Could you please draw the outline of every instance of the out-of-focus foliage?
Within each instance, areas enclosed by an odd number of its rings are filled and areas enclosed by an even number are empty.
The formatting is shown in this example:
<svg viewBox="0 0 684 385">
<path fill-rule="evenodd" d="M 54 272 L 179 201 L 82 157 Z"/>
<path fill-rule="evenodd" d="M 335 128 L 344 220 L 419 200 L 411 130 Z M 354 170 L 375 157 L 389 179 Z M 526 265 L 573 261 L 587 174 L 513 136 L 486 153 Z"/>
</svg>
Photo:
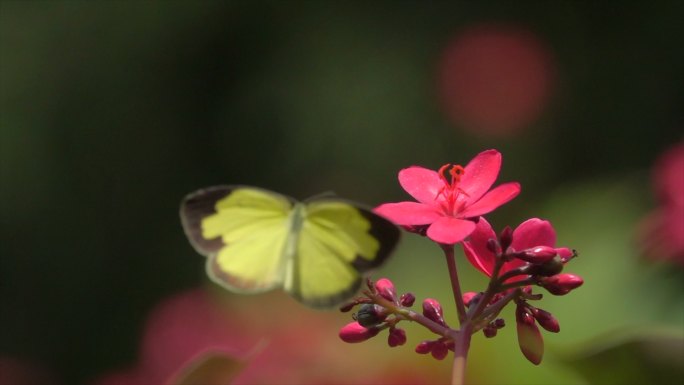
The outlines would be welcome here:
<svg viewBox="0 0 684 385">
<path fill-rule="evenodd" d="M 477 336 L 473 339 L 469 378 L 472 383 L 630 383 L 629 371 L 584 365 L 596 337 L 623 328 L 645 330 L 664 326 L 683 327 L 682 268 L 656 264 L 640 255 L 633 241 L 636 224 L 653 205 L 648 176 L 650 164 L 662 150 L 682 138 L 684 94 L 684 6 L 676 2 L 513 2 L 171 1 L 120 2 L 98 1 L 4 1 L 0 1 L 0 354 L 44 368 L 60 383 L 85 383 L 106 372 L 135 363 L 146 313 L 166 296 L 205 283 L 202 257 L 195 255 L 181 232 L 177 207 L 184 194 L 204 186 L 225 183 L 257 185 L 301 198 L 328 191 L 371 205 L 407 199 L 395 180 L 398 169 L 414 164 L 435 168 L 445 163 L 463 163 L 482 150 L 495 147 L 504 154 L 501 181 L 520 180 L 523 193 L 490 217 L 494 227 L 513 226 L 534 215 L 550 220 L 558 232 L 558 245 L 578 248 L 580 255 L 570 269 L 585 278 L 585 285 L 558 301 L 548 294 L 541 303 L 560 320 L 561 333 L 545 336 L 548 352 L 539 368 L 528 364 L 517 349 L 511 311 L 508 324 L 493 341 Z M 449 118 L 439 100 L 438 68 L 445 49 L 460 33 L 480 24 L 512 26 L 530 32 L 548 50 L 553 68 L 553 86 L 538 118 L 509 137 L 488 136 Z M 390 275 L 398 290 L 441 299 L 448 322 L 455 323 L 448 282 L 438 247 L 407 233 L 397 254 L 380 274 Z M 351 353 L 359 349 L 374 349 L 401 363 L 448 374 L 450 365 L 411 352 L 424 335 L 416 328 L 409 328 L 407 345 L 389 350 L 382 340 L 344 347 Z M 486 280 L 459 258 L 465 291 L 480 290 Z M 339 326 L 349 321 L 348 315 L 338 314 Z M 606 365 L 622 365 L 624 361 L 606 359 Z M 608 381 L 600 369 L 615 373 Z"/>
</svg>

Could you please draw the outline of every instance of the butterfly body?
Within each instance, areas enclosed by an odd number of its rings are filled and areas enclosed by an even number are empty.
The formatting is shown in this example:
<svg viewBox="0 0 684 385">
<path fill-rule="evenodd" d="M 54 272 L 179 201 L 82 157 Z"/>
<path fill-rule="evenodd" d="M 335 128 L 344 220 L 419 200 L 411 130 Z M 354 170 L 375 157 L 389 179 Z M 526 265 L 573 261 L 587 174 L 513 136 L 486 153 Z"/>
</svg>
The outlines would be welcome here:
<svg viewBox="0 0 684 385">
<path fill-rule="evenodd" d="M 355 203 L 335 198 L 320 198 L 301 202 L 267 190 L 246 186 L 215 186 L 189 194 L 181 204 L 181 219 L 186 234 L 196 250 L 207 257 L 207 273 L 213 281 L 232 291 L 244 293 L 256 293 L 280 287 L 304 304 L 314 307 L 329 307 L 344 301 L 359 288 L 363 273 L 382 264 L 394 248 L 399 238 L 399 229 L 385 219 Z"/>
</svg>

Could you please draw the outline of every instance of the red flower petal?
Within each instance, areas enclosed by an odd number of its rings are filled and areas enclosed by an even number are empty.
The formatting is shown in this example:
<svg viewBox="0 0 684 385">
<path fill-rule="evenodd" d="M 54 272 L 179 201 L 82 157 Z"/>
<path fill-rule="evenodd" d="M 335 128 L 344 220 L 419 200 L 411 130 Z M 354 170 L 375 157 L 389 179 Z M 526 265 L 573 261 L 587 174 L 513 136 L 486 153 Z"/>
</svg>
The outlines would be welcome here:
<svg viewBox="0 0 684 385">
<path fill-rule="evenodd" d="M 389 203 L 383 204 L 374 209 L 375 213 L 384 217 L 398 225 L 423 225 L 432 223 L 442 216 L 431 206 L 422 203 L 408 202 Z"/>
<path fill-rule="evenodd" d="M 487 192 L 498 176 L 501 167 L 502 157 L 498 151 L 494 150 L 486 150 L 474 157 L 465 167 L 465 172 L 462 178 L 459 186 L 469 197 L 469 201 L 475 202 Z"/>
<path fill-rule="evenodd" d="M 463 240 L 475 230 L 476 224 L 470 221 L 449 217 L 441 217 L 431 224 L 427 231 L 427 236 L 434 241 L 443 244 L 454 244 Z"/>
<path fill-rule="evenodd" d="M 410 194 L 413 198 L 422 203 L 426 203 L 430 204 L 434 202 L 444 184 L 436 171 L 417 166 L 413 166 L 400 170 L 398 177 L 399 181 L 404 190 Z"/>
<path fill-rule="evenodd" d="M 476 217 L 490 212 L 511 200 L 519 194 L 520 190 L 520 185 L 516 182 L 511 182 L 500 185 L 491 190 L 478 201 L 467 207 L 460 215 L 465 218 Z"/>
<path fill-rule="evenodd" d="M 556 234 L 550 222 L 536 218 L 531 218 L 520 224 L 513 232 L 513 238 L 512 247 L 518 251 L 537 246 L 547 246 L 554 247 L 556 242 Z"/>
<path fill-rule="evenodd" d="M 493 270 L 495 255 L 486 247 L 488 239 L 498 239 L 490 224 L 482 217 L 481 217 L 478 222 L 475 229 L 470 235 L 469 241 L 463 242 L 463 246 L 466 257 L 473 266 L 490 277 Z"/>
</svg>

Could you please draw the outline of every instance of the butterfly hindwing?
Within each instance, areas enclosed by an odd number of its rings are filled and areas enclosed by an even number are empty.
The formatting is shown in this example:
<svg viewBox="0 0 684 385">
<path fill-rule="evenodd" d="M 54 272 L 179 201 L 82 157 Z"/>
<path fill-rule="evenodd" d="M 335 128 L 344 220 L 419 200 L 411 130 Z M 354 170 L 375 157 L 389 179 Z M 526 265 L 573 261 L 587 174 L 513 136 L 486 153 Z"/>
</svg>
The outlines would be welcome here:
<svg viewBox="0 0 684 385">
<path fill-rule="evenodd" d="M 341 200 L 324 199 L 311 201 L 306 205 L 304 217 L 298 240 L 298 246 L 294 259 L 291 282 L 284 288 L 301 302 L 314 307 L 329 307 L 340 303 L 357 291 L 361 283 L 362 273 L 382 264 L 396 245 L 400 235 L 398 228 L 390 222 L 355 204 Z"/>
</svg>

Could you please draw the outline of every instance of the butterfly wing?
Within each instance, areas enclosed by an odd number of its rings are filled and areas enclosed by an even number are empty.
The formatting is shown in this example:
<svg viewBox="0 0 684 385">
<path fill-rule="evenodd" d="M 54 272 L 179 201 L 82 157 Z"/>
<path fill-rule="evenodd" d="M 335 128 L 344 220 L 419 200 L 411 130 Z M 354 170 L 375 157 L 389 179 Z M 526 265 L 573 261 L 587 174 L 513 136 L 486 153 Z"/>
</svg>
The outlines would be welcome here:
<svg viewBox="0 0 684 385">
<path fill-rule="evenodd" d="M 290 219 L 293 203 L 290 199 L 270 191 L 244 186 L 218 186 L 197 191 L 187 196 L 181 204 L 181 220 L 185 232 L 194 248 L 201 254 L 207 256 L 207 273 L 213 281 L 232 291 L 249 293 L 269 290 L 282 284 L 286 259 L 284 251 L 290 232 Z"/>
<path fill-rule="evenodd" d="M 357 291 L 361 283 L 362 273 L 379 266 L 385 261 L 398 242 L 400 235 L 399 229 L 389 221 L 355 204 L 344 201 L 327 199 L 313 201 L 307 204 L 304 211 L 295 254 L 284 285 L 285 290 L 301 302 L 312 307 L 330 307 L 346 300 Z"/>
</svg>

